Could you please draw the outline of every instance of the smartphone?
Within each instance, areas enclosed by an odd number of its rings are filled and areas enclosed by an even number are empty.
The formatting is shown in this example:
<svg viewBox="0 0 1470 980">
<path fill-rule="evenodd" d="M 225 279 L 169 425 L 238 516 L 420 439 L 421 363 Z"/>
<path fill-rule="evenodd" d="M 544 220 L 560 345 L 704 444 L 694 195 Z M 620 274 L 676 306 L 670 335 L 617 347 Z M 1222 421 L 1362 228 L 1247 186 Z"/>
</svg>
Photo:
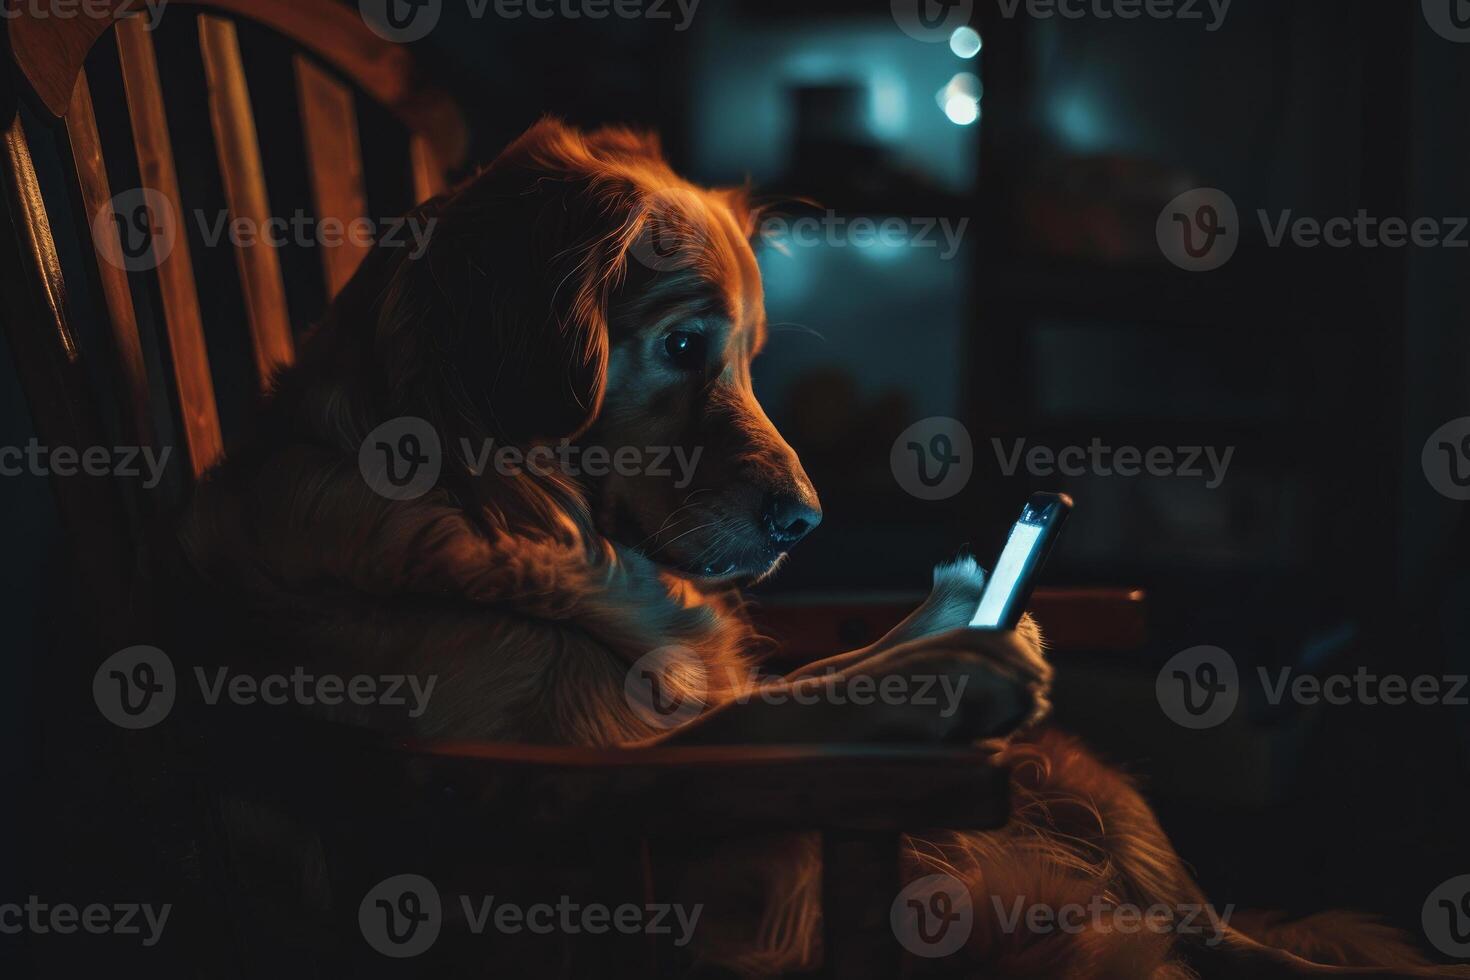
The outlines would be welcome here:
<svg viewBox="0 0 1470 980">
<path fill-rule="evenodd" d="M 1070 496 L 1057 493 L 1037 493 L 1028 500 L 985 586 L 975 614 L 970 623 L 973 627 L 1012 630 L 1018 625 L 1032 591 L 1035 580 L 1073 505 Z"/>
</svg>

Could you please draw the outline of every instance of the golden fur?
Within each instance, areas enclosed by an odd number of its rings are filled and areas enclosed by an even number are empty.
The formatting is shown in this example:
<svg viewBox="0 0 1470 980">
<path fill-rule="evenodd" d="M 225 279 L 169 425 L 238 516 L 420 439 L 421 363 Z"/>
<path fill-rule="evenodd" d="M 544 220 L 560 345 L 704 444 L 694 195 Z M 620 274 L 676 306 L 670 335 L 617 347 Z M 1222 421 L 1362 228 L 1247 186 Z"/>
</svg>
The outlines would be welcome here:
<svg viewBox="0 0 1470 980">
<path fill-rule="evenodd" d="M 421 210 L 439 222 L 422 260 L 382 247 L 374 252 L 283 378 L 255 433 L 201 487 L 179 529 L 193 611 L 236 638 L 234 656 L 343 669 L 435 673 L 440 681 L 429 711 L 417 720 L 350 706 L 334 710 L 340 720 L 425 735 L 584 745 L 630 745 L 656 741 L 1000 737 L 1015 774 L 1015 819 L 993 834 L 944 833 L 909 839 L 908 874 L 950 873 L 972 890 L 977 925 L 963 954 L 922 967 L 951 975 L 1102 978 L 1273 977 L 1333 972 L 1226 930 L 1225 941 L 1210 947 L 1191 937 L 1102 931 L 1044 935 L 998 929 L 990 898 L 1057 905 L 1102 896 L 1142 907 L 1205 902 L 1147 805 L 1128 780 L 1064 735 L 1030 726 L 1045 713 L 1049 673 L 1034 622 L 1015 635 L 991 639 L 963 628 L 983 578 L 969 561 L 939 569 L 930 601 L 880 642 L 776 682 L 817 687 L 859 674 L 945 672 L 974 680 L 959 719 L 945 725 L 895 709 L 804 711 L 736 703 L 761 650 L 733 587 L 780 562 L 751 513 L 774 492 L 816 506 L 799 464 L 750 393 L 749 365 L 765 333 L 759 275 L 748 241 L 752 216 L 739 192 L 700 190 L 673 175 L 651 138 L 616 129 L 584 134 L 547 119 L 516 141 L 485 171 Z M 758 975 L 817 964 L 821 958 L 818 850 L 810 839 L 768 842 L 752 860 L 727 849 L 690 856 L 688 881 L 697 901 L 728 892 L 730 912 L 699 938 L 702 958 Z M 689 495 L 636 475 L 583 483 L 562 474 L 475 475 L 452 447 L 489 438 L 520 447 L 554 443 L 712 445 L 714 454 Z M 374 427 L 398 415 L 424 418 L 440 433 L 447 459 L 438 486 L 415 501 L 389 500 L 370 491 L 358 470 L 358 449 Z M 1328 963 L 1356 962 L 1375 977 L 1434 971 L 1397 935 L 1340 919 L 1256 928 L 1260 937 Z M 699 693 L 712 709 L 674 733 L 649 724 L 623 695 L 628 666 L 648 651 L 672 645 L 693 650 Z M 683 380 L 655 361 L 668 322 L 695 322 L 712 353 L 710 374 Z M 655 227 L 675 239 L 674 269 L 647 269 L 628 257 Z"/>
</svg>

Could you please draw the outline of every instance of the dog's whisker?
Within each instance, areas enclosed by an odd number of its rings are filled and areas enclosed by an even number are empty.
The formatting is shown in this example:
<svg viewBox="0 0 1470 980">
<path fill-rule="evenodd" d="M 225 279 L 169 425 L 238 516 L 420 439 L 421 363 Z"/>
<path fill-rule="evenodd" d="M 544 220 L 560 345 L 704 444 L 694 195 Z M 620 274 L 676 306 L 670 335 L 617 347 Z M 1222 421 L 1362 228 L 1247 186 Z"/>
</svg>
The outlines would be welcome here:
<svg viewBox="0 0 1470 980">
<path fill-rule="evenodd" d="M 812 336 L 824 342 L 827 340 L 824 334 L 815 328 L 808 325 L 795 322 L 783 322 L 768 324 L 768 330 L 773 333 L 798 332 Z"/>
<path fill-rule="evenodd" d="M 706 561 L 706 556 L 717 557 L 723 552 L 727 544 L 735 540 L 741 529 L 740 522 L 723 517 L 718 523 L 717 530 L 705 548 L 701 550 L 692 563 L 696 566 L 702 566 Z"/>
<path fill-rule="evenodd" d="M 686 504 L 680 506 L 670 513 L 656 530 L 636 545 L 639 550 L 674 525 L 677 517 L 684 512 L 693 509 L 693 505 Z"/>
<path fill-rule="evenodd" d="M 664 542 L 650 554 L 656 554 L 661 550 L 667 547 L 684 536 L 699 530 L 717 525 L 719 521 L 712 521 L 701 525 L 697 525 Z"/>
</svg>

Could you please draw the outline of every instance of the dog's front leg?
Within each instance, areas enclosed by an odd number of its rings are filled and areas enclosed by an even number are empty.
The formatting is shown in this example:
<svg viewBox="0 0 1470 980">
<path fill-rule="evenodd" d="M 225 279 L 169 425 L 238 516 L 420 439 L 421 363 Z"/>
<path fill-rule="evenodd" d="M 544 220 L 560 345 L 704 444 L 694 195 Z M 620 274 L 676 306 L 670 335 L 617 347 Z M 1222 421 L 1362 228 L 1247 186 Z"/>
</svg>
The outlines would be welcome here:
<svg viewBox="0 0 1470 980">
<path fill-rule="evenodd" d="M 645 744 L 792 744 L 822 742 L 922 742 L 957 743 L 1005 735 L 1040 718 L 1048 709 L 1047 692 L 1051 674 L 1034 635 L 964 628 L 905 642 L 836 671 L 767 683 L 715 707 L 688 724 Z"/>
<path fill-rule="evenodd" d="M 865 647 L 826 658 L 804 666 L 786 677 L 790 680 L 823 675 L 848 668 L 909 641 L 967 626 L 977 609 L 987 575 L 972 558 L 964 557 L 935 567 L 931 592 L 917 608 L 879 640 Z M 1025 631 L 1035 630 L 1034 624 L 1022 624 Z"/>
</svg>

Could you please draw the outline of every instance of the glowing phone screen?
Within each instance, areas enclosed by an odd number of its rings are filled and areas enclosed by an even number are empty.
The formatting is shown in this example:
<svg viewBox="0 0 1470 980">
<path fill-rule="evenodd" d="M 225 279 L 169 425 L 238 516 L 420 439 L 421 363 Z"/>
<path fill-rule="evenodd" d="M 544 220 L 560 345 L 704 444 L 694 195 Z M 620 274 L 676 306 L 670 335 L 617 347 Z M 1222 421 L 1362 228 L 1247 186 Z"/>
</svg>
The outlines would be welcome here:
<svg viewBox="0 0 1470 980">
<path fill-rule="evenodd" d="M 1020 585 L 1033 556 L 1043 537 L 1044 526 L 1020 522 L 1014 525 L 1006 545 L 984 590 L 977 610 L 971 622 L 970 626 L 995 628 L 999 626 L 1011 599 Z"/>
</svg>

